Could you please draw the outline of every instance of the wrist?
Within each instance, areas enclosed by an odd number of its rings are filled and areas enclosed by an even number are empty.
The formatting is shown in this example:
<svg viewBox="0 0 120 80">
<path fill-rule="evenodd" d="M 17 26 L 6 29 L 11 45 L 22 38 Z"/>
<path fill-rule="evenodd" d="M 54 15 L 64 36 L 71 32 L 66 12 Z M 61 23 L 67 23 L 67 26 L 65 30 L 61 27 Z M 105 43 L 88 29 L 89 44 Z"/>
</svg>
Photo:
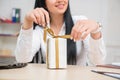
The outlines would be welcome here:
<svg viewBox="0 0 120 80">
<path fill-rule="evenodd" d="M 33 25 L 33 23 L 31 22 L 27 22 L 25 19 L 22 27 L 22 29 L 26 30 L 31 28 Z"/>
<path fill-rule="evenodd" d="M 102 26 L 99 22 L 97 26 L 99 27 L 96 29 L 96 30 L 91 32 L 91 37 L 96 40 L 96 39 L 100 39 L 102 36 L 101 29 L 102 31 Z"/>
<path fill-rule="evenodd" d="M 102 37 L 102 33 L 100 32 L 96 32 L 98 33 L 93 34 L 95 33 L 91 33 L 91 37 L 95 40 L 97 40 L 101 38 Z"/>
<path fill-rule="evenodd" d="M 103 28 L 99 27 L 98 29 L 92 32 L 91 33 L 91 34 L 95 34 L 102 31 L 100 30 Z"/>
<path fill-rule="evenodd" d="M 91 34 L 95 34 L 99 32 L 101 32 L 102 26 L 99 22 L 97 26 L 99 27 L 96 29 L 96 30 L 91 32 Z"/>
</svg>

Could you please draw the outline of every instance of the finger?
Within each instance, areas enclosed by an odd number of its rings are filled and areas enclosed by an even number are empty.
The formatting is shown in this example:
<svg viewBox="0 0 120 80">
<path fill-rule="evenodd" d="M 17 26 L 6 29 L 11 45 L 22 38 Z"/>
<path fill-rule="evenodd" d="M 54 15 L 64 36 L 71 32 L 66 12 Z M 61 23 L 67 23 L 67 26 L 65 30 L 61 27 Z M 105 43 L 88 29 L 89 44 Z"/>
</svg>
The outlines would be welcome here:
<svg viewBox="0 0 120 80">
<path fill-rule="evenodd" d="M 42 8 L 41 10 L 42 10 L 45 16 L 46 23 L 49 24 L 50 21 L 49 14 L 46 10 Z"/>
<path fill-rule="evenodd" d="M 82 41 L 83 40 L 89 35 L 90 31 L 90 29 L 88 29 L 88 30 L 84 32 L 84 33 L 81 37 Z"/>
<path fill-rule="evenodd" d="M 37 17 L 39 25 L 43 24 L 42 23 L 41 17 L 41 13 L 36 9 L 36 13 L 38 14 L 38 19 Z"/>
<path fill-rule="evenodd" d="M 33 12 L 29 12 L 31 13 L 27 13 L 25 17 L 26 19 L 32 22 L 35 22 L 37 25 L 38 23 L 35 16 L 34 16 Z"/>
<path fill-rule="evenodd" d="M 44 27 L 45 25 L 45 16 L 42 10 L 41 9 L 40 7 L 38 10 L 37 10 L 40 16 L 42 26 Z"/>
<path fill-rule="evenodd" d="M 76 40 L 80 40 L 81 34 L 82 36 L 82 31 L 81 30 L 84 26 L 84 24 L 82 20 L 78 20 L 80 21 L 77 21 L 77 25 L 78 27 L 76 29 L 77 33 L 76 31 L 77 36 L 75 38 Z"/>
<path fill-rule="evenodd" d="M 36 17 L 35 18 L 34 14 L 31 14 L 31 17 L 36 24 L 38 24 Z"/>
<path fill-rule="evenodd" d="M 73 27 L 71 32 L 71 36 L 74 41 L 76 40 L 77 34 L 76 35 L 78 25 L 80 24 L 78 23 L 76 23 Z"/>
<path fill-rule="evenodd" d="M 38 12 L 36 11 L 33 12 L 33 13 L 36 19 L 38 24 L 42 23 L 40 21 L 40 16 Z"/>
<path fill-rule="evenodd" d="M 80 40 L 81 37 L 83 32 L 84 31 L 80 30 L 86 26 L 82 25 L 79 27 L 78 26 L 79 33 L 78 31 L 77 40 Z"/>
</svg>

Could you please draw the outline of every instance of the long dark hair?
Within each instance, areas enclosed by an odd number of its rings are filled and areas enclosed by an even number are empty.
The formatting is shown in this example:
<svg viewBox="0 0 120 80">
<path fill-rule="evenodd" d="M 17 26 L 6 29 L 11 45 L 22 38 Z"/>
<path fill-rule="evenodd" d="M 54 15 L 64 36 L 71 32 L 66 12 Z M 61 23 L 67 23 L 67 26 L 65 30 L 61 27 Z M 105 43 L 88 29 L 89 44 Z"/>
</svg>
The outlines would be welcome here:
<svg viewBox="0 0 120 80">
<path fill-rule="evenodd" d="M 73 40 L 67 39 L 67 63 L 70 64 L 75 65 L 76 63 L 76 44 Z M 72 16 L 71 16 L 69 4 L 68 3 L 68 7 L 65 13 L 64 14 L 64 18 L 66 29 L 66 34 L 70 34 L 73 26 L 74 24 L 73 19 L 72 21 Z M 36 0 L 34 8 L 41 7 L 47 10 L 46 7 L 45 0 Z M 38 25 L 34 23 L 34 29 L 36 25 Z"/>
</svg>

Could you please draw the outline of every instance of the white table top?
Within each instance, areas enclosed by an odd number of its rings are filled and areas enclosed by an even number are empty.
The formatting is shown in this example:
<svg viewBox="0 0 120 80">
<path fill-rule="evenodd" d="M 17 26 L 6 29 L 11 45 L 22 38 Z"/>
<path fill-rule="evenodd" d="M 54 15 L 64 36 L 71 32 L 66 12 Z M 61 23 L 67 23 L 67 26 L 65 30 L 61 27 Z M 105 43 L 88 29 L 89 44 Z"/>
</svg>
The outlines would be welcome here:
<svg viewBox="0 0 120 80">
<path fill-rule="evenodd" d="M 68 69 L 62 69 L 56 70 L 47 69 L 46 65 L 40 64 L 29 64 L 29 65 L 23 68 L 11 69 L 0 70 L 0 80 L 119 80 L 108 76 L 107 76 L 92 72 L 90 71 L 93 70 L 98 70 L 105 71 L 116 72 L 120 73 L 120 69 L 103 68 L 99 67 L 88 67 L 74 66 L 70 65 L 66 68 Z"/>
</svg>

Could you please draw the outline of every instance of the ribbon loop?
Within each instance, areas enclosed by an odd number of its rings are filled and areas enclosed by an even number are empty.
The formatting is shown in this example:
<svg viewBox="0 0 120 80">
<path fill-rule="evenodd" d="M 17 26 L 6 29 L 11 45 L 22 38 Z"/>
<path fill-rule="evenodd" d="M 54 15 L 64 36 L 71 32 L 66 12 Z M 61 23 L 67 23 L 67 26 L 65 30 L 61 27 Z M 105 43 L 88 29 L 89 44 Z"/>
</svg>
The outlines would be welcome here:
<svg viewBox="0 0 120 80">
<path fill-rule="evenodd" d="M 46 42 L 47 31 L 53 38 L 61 38 L 70 39 L 71 37 L 71 35 L 61 35 L 55 36 L 54 32 L 52 31 L 53 30 L 47 27 L 45 27 L 44 32 L 44 42 Z"/>
</svg>

